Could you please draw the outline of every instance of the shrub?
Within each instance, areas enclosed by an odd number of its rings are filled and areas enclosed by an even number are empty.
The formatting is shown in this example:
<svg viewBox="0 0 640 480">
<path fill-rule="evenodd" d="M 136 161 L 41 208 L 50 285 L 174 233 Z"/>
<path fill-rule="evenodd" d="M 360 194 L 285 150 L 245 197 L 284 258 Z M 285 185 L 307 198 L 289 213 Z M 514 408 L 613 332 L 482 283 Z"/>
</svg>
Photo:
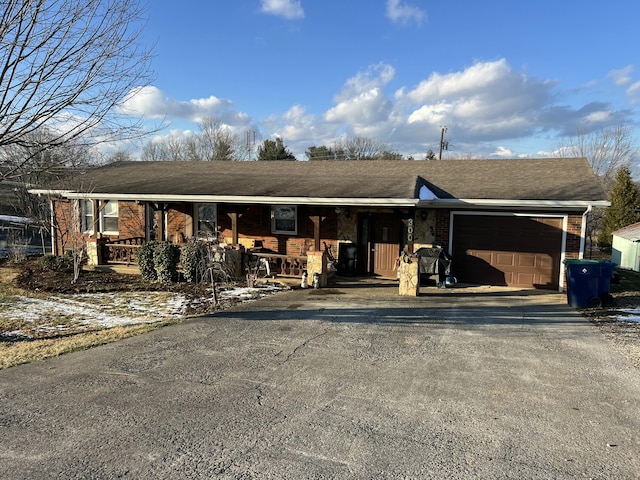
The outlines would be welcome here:
<svg viewBox="0 0 640 480">
<path fill-rule="evenodd" d="M 69 251 L 66 251 L 63 256 L 59 256 L 49 255 L 43 256 L 40 260 L 41 267 L 47 270 L 59 272 L 64 273 L 70 273 L 74 272 L 74 261 L 73 252 Z"/>
<path fill-rule="evenodd" d="M 206 268 L 207 250 L 207 245 L 196 239 L 192 239 L 183 245 L 181 252 L 181 259 L 182 269 L 184 277 L 187 282 L 197 282 L 202 280 Z"/>
<path fill-rule="evenodd" d="M 146 280 L 151 281 L 155 281 L 159 278 L 156 270 L 154 256 L 155 250 L 159 243 L 155 241 L 151 241 L 144 244 L 137 249 L 136 255 L 137 261 L 142 277 Z"/>
<path fill-rule="evenodd" d="M 169 283 L 177 280 L 178 274 L 177 268 L 180 260 L 180 249 L 178 245 L 166 242 L 162 242 L 157 244 L 154 250 L 153 258 L 158 280 L 164 283 Z"/>
</svg>

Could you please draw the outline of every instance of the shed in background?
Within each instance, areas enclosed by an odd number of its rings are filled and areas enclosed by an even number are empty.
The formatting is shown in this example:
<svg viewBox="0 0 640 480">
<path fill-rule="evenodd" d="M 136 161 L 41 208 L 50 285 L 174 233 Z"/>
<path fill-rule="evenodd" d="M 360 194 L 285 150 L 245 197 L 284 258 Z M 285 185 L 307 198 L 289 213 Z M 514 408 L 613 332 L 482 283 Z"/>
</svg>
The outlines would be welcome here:
<svg viewBox="0 0 640 480">
<path fill-rule="evenodd" d="M 622 268 L 630 269 L 637 272 L 640 271 L 640 223 L 636 223 L 613 232 L 612 253 L 612 261 L 617 264 Z"/>
</svg>

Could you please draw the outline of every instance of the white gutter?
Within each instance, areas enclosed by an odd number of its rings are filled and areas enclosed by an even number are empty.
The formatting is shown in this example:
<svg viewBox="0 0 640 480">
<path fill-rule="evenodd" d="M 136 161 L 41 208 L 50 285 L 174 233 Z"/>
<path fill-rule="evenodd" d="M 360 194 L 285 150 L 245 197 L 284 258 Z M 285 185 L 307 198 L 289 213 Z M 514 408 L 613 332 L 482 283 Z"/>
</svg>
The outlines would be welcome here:
<svg viewBox="0 0 640 480">
<path fill-rule="evenodd" d="M 331 206 L 339 205 L 344 206 L 378 206 L 401 207 L 415 207 L 418 202 L 415 198 L 400 199 L 394 198 L 343 198 L 337 197 L 333 198 L 313 197 L 274 197 L 252 196 L 208 195 L 181 195 L 159 194 L 108 194 L 96 192 L 89 192 L 85 193 L 68 191 L 44 191 L 32 190 L 31 193 L 57 194 L 70 199 L 80 199 L 93 198 L 105 200 L 138 201 L 167 202 L 229 203 L 242 204 L 269 204 Z"/>
<path fill-rule="evenodd" d="M 507 200 L 485 199 L 434 199 L 436 200 L 419 201 L 416 207 L 421 207 L 425 208 L 432 207 L 469 208 L 479 207 L 484 208 L 521 208 L 525 209 L 536 208 L 568 209 L 573 208 L 585 209 L 595 207 L 606 207 L 610 205 L 610 202 L 604 200 L 600 201 L 581 201 L 571 200 L 567 201 L 551 200 L 517 200 L 511 199 Z"/>
<path fill-rule="evenodd" d="M 599 201 L 567 201 L 545 200 L 448 199 L 386 198 L 299 197 L 222 195 L 185 195 L 163 194 L 118 194 L 94 192 L 78 192 L 70 190 L 60 190 L 34 189 L 28 191 L 33 194 L 56 195 L 71 199 L 81 199 L 92 198 L 108 200 L 167 202 L 231 203 L 242 204 L 270 204 L 293 205 L 332 206 L 338 205 L 347 206 L 442 208 L 507 208 L 511 209 L 518 208 L 525 209 L 538 208 L 561 209 L 586 209 L 592 207 L 608 207 L 611 203 L 605 200 Z"/>
</svg>

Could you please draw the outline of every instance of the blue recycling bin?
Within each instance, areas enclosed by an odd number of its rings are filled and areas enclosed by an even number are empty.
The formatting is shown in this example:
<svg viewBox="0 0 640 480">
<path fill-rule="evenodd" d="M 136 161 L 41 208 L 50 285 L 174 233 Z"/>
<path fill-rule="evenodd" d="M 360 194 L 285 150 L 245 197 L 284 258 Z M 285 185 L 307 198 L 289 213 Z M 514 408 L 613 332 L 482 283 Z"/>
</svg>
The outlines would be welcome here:
<svg viewBox="0 0 640 480">
<path fill-rule="evenodd" d="M 601 300 L 603 304 L 609 304 L 613 302 L 613 298 L 610 294 L 610 290 L 611 278 L 614 272 L 614 269 L 617 264 L 609 261 L 601 262 L 600 268 L 601 266 L 600 274 L 598 292 Z"/>
<path fill-rule="evenodd" d="M 573 259 L 565 260 L 567 279 L 567 299 L 569 305 L 580 308 L 595 307 L 599 307 L 602 303 L 600 292 L 601 262 L 593 260 Z"/>
<path fill-rule="evenodd" d="M 614 269 L 617 264 L 608 261 L 577 259 L 564 260 L 567 270 L 567 293 L 568 303 L 573 306 L 581 308 L 594 307 L 612 303 L 613 298 L 610 294 L 610 284 Z"/>
</svg>

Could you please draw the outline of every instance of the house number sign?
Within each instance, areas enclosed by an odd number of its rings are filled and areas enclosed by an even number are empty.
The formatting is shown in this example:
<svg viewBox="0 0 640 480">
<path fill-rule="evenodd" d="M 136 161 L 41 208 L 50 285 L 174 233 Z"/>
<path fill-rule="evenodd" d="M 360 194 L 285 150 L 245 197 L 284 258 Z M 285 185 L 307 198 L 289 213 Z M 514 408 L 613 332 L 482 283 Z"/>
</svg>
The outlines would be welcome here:
<svg viewBox="0 0 640 480">
<path fill-rule="evenodd" d="M 409 242 L 413 241 L 414 225 L 414 220 L 410 218 L 409 220 L 408 218 L 407 234 L 407 238 Z"/>
</svg>

